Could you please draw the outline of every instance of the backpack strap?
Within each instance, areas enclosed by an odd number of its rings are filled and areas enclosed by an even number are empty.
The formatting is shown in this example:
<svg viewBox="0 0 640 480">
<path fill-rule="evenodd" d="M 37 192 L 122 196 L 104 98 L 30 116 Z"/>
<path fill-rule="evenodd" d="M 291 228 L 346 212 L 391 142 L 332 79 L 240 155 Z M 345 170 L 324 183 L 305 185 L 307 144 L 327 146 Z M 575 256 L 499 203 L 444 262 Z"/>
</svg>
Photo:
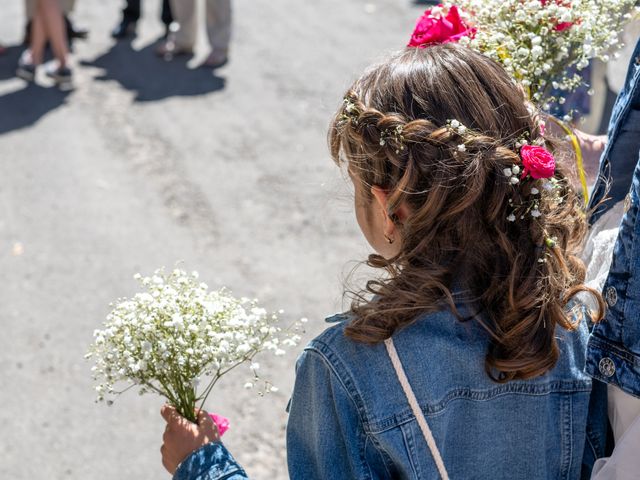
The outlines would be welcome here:
<svg viewBox="0 0 640 480">
<path fill-rule="evenodd" d="M 428 425 L 425 417 L 420 408 L 417 400 L 410 384 L 407 378 L 403 367 L 396 350 L 392 338 L 388 338 L 384 342 L 392 364 L 413 413 L 423 434 L 442 480 L 449 480 L 448 474 L 432 433 Z"/>
</svg>

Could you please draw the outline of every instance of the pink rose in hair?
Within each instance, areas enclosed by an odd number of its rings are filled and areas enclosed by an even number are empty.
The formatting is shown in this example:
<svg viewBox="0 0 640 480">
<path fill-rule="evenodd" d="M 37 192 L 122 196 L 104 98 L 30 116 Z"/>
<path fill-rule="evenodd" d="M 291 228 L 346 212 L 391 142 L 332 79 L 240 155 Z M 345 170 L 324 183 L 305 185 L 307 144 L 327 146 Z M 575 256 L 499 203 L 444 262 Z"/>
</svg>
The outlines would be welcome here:
<svg viewBox="0 0 640 480">
<path fill-rule="evenodd" d="M 524 145 L 520 151 L 520 155 L 524 169 L 523 168 L 522 180 L 529 174 L 534 179 L 544 179 L 553 177 L 555 170 L 555 158 L 549 151 L 542 147 L 534 145 Z"/>
<path fill-rule="evenodd" d="M 424 48 L 429 45 L 436 44 L 442 44 L 450 42 L 457 42 L 463 37 L 468 36 L 472 36 L 476 30 L 465 25 L 461 18 L 457 6 L 452 6 L 445 16 L 434 17 L 431 9 L 427 10 L 418 21 L 409 43 L 408 47 Z"/>
</svg>

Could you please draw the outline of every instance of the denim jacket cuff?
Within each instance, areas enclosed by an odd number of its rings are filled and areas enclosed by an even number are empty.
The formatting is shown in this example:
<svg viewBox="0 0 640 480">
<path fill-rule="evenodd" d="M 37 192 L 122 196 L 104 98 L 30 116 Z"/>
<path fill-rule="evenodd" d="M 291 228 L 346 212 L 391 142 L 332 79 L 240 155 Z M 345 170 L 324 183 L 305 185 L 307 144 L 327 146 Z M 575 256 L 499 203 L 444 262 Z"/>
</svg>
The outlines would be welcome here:
<svg viewBox="0 0 640 480">
<path fill-rule="evenodd" d="M 173 480 L 246 480 L 248 477 L 242 468 L 234 459 L 226 448 L 222 443 L 213 442 L 205 445 L 191 454 L 180 464 L 173 477 Z"/>
<path fill-rule="evenodd" d="M 640 356 L 634 354 L 630 352 L 622 346 L 597 335 L 592 334 L 588 342 L 587 348 L 585 372 L 592 377 L 606 383 L 616 386 L 625 392 L 636 397 L 640 397 Z"/>
</svg>

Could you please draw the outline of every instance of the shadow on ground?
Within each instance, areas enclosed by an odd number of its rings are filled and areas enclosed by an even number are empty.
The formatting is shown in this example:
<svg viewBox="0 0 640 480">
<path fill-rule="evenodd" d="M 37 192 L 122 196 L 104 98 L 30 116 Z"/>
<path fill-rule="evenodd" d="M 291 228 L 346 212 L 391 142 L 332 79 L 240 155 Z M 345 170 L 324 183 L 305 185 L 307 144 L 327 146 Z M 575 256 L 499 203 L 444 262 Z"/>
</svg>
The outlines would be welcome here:
<svg viewBox="0 0 640 480">
<path fill-rule="evenodd" d="M 189 69 L 186 64 L 188 57 L 179 57 L 170 62 L 165 61 L 157 57 L 154 52 L 155 45 L 151 44 L 141 50 L 134 50 L 129 42 L 118 42 L 106 53 L 90 62 L 82 62 L 81 65 L 96 67 L 104 70 L 104 74 L 93 79 L 100 81 L 115 80 L 125 89 L 136 92 L 135 101 L 143 102 L 154 101 L 176 96 L 189 96 L 202 95 L 223 89 L 225 85 L 224 78 L 219 77 L 210 69 L 203 68 Z M 31 83 L 20 90 L 12 92 L 0 97 L 0 135 L 32 125 L 50 112 L 63 105 L 70 92 L 62 92 L 54 87 L 44 87 Z M 7 47 L 7 51 L 0 59 L 0 81 L 15 77 L 15 71 L 19 57 L 24 48 L 20 45 Z"/>
<path fill-rule="evenodd" d="M 14 45 L 12 46 L 6 47 L 6 53 L 0 57 L 0 81 L 9 79 L 15 77 L 15 72 L 18 60 L 21 54 L 25 47 L 21 45 Z"/>
<path fill-rule="evenodd" d="M 104 70 L 104 74 L 94 79 L 103 81 L 114 80 L 127 90 L 136 92 L 135 101 L 143 102 L 154 101 L 176 96 L 191 96 L 202 95 L 223 89 L 225 85 L 225 78 L 218 77 L 211 69 L 203 68 L 189 69 L 187 65 L 188 57 L 180 56 L 169 62 L 157 57 L 154 51 L 157 45 L 151 44 L 140 50 L 134 50 L 129 42 L 122 41 L 114 44 L 109 51 L 90 62 L 83 62 L 82 65 L 100 68 Z"/>
<path fill-rule="evenodd" d="M 55 88 L 45 88 L 29 82 L 23 89 L 0 96 L 0 135 L 32 125 L 49 112 L 64 104 L 69 92 L 62 92 Z M 0 57 L 0 81 L 9 79 L 14 77 L 18 59 L 24 47 L 20 45 L 8 47 L 6 54 Z"/>
<path fill-rule="evenodd" d="M 29 82 L 24 89 L 16 91 L 0 97 L 0 135 L 32 125 L 48 113 L 64 104 L 67 96 L 71 92 L 63 92 L 53 87 L 45 88 Z"/>
</svg>

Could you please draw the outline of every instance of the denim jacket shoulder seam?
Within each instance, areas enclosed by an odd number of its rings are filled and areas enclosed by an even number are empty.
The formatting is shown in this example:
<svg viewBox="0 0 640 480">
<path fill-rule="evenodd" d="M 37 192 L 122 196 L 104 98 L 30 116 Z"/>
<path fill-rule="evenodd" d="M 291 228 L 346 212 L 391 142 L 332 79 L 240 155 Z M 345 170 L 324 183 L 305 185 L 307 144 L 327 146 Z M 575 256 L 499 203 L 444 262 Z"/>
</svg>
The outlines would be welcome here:
<svg viewBox="0 0 640 480">
<path fill-rule="evenodd" d="M 369 427 L 363 401 L 358 394 L 353 381 L 338 356 L 324 343 L 314 340 L 305 349 L 305 351 L 314 352 L 319 356 L 339 382 L 347 396 L 355 407 L 364 431 L 368 433 Z M 354 392 L 355 396 L 351 394 Z"/>
<path fill-rule="evenodd" d="M 366 459 L 366 453 L 365 446 L 368 435 L 368 425 L 364 417 L 359 404 L 360 399 L 356 400 L 351 393 L 346 383 L 353 384 L 352 380 L 346 375 L 346 368 L 340 364 L 345 373 L 345 379 L 337 372 L 338 365 L 334 365 L 329 357 L 333 357 L 334 362 L 340 362 L 339 358 L 322 342 L 314 341 L 304 349 L 306 352 L 315 353 L 323 362 L 328 368 L 331 374 L 335 376 L 347 396 L 354 406 L 362 427 L 358 433 L 359 441 L 358 449 L 362 470 L 369 480 L 371 478 L 367 475 L 368 463 Z M 325 349 L 317 348 L 324 345 Z"/>
</svg>

